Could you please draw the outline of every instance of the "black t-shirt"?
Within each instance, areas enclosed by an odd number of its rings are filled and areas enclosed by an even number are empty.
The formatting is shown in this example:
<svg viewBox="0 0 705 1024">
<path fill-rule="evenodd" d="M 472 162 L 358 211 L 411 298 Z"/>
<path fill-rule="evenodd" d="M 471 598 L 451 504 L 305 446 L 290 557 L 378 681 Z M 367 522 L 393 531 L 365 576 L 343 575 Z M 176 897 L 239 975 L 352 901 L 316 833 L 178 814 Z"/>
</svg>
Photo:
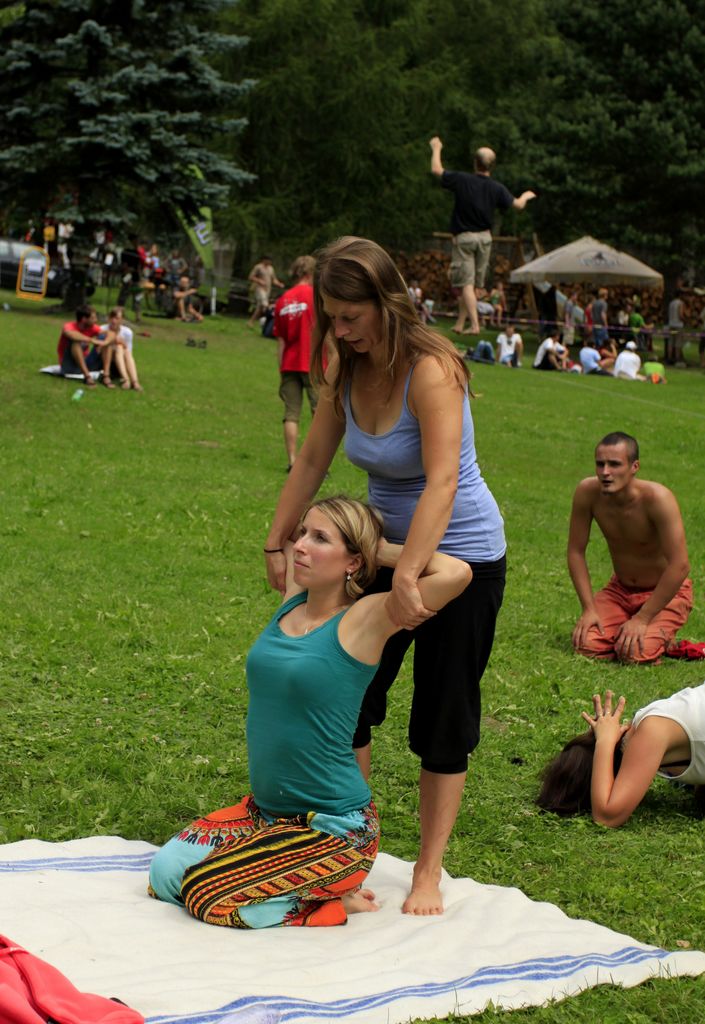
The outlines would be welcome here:
<svg viewBox="0 0 705 1024">
<path fill-rule="evenodd" d="M 121 253 L 121 262 L 124 268 L 130 272 L 132 277 L 133 282 L 138 282 L 140 278 L 141 261 L 139 252 L 135 249 L 131 248 L 124 248 Z"/>
<path fill-rule="evenodd" d="M 468 231 L 475 232 L 491 230 L 495 209 L 508 209 L 513 204 L 513 197 L 506 187 L 486 175 L 462 172 L 444 171 L 441 177 L 442 186 L 454 193 L 455 201 L 450 227 L 451 233 L 455 235 Z"/>
</svg>

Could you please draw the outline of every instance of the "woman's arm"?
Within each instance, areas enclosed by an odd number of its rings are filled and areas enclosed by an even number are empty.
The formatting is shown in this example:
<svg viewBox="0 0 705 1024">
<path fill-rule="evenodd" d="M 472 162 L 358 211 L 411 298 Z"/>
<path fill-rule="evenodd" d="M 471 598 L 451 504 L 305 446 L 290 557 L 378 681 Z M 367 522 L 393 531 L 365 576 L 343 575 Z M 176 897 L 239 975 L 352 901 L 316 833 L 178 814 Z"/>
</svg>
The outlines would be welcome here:
<svg viewBox="0 0 705 1024">
<path fill-rule="evenodd" d="M 417 582 L 444 535 L 450 519 L 457 489 L 462 433 L 463 403 L 468 399 L 455 379 L 449 376 L 434 357 L 420 359 L 414 368 L 409 391 L 409 405 L 419 424 L 422 458 L 426 484 L 417 504 L 403 548 L 394 573 L 389 609 L 393 621 L 401 628 L 412 628 L 431 616 L 420 596 Z"/>
<path fill-rule="evenodd" d="M 348 653 L 359 660 L 374 665 L 380 658 L 387 639 L 402 628 L 392 618 L 389 611 L 390 593 L 382 593 L 360 598 L 341 620 L 339 631 L 340 642 Z M 436 551 L 431 557 L 418 581 L 418 589 L 425 606 L 434 612 L 443 607 L 465 589 L 472 579 L 472 570 L 466 562 Z M 383 539 L 378 544 L 378 565 L 393 568 L 397 565 L 403 551 L 402 546 L 391 544 Z"/>
<path fill-rule="evenodd" d="M 332 395 L 326 383 L 321 390 L 318 405 L 307 436 L 282 490 L 264 548 L 269 549 L 282 549 L 286 540 L 290 538 L 298 523 L 307 504 L 316 494 L 330 465 L 344 433 L 345 425 L 335 412 Z M 269 582 L 272 587 L 283 593 L 285 589 L 285 559 L 283 553 L 275 550 L 273 554 L 265 554 Z"/>
<path fill-rule="evenodd" d="M 439 610 L 463 591 L 472 580 L 472 571 L 469 563 L 436 550 L 431 556 L 418 581 L 418 587 L 426 608 L 434 612 Z M 404 546 L 390 543 L 383 538 L 379 542 L 377 552 L 377 565 L 395 569 L 404 551 Z M 399 627 L 393 626 L 392 632 L 396 632 Z"/>
<path fill-rule="evenodd" d="M 616 778 L 613 769 L 615 749 L 630 727 L 619 722 L 626 703 L 624 697 L 620 697 L 613 711 L 612 706 L 613 692 L 608 690 L 605 695 L 604 711 L 599 693 L 593 697 L 595 710 L 593 718 L 583 711 L 582 716 L 592 727 L 596 740 L 591 787 L 592 818 L 595 822 L 614 829 L 626 822 L 643 798 L 655 776 L 668 743 L 659 739 L 658 723 L 648 719 L 630 736 Z"/>
</svg>

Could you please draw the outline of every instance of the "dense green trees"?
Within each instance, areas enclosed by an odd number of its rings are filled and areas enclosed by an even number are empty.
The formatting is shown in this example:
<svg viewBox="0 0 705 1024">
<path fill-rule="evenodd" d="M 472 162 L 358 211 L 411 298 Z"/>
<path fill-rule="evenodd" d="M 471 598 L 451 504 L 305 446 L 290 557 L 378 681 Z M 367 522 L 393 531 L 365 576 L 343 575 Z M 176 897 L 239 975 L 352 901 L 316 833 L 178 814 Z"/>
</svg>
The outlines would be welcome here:
<svg viewBox="0 0 705 1024">
<path fill-rule="evenodd" d="M 649 256 L 665 268 L 682 266 L 705 259 L 705 82 L 705 3 L 701 0 L 650 0 L 638 6 L 621 0 L 606 5 L 598 0 L 585 0 L 578 6 L 568 0 L 551 0 L 549 8 L 565 47 L 563 59 L 550 69 L 553 96 L 545 117 L 536 167 L 544 186 L 544 202 L 536 205 L 535 216 L 542 235 L 558 242 L 586 232 Z"/>
<path fill-rule="evenodd" d="M 543 0 L 507 0 L 501 8 L 487 0 L 462 5 L 455 0 L 243 0 L 229 16 L 251 42 L 230 64 L 230 74 L 259 80 L 242 107 L 250 123 L 234 146 L 239 160 L 259 177 L 232 205 L 227 225 L 234 234 L 265 245 L 284 239 L 288 248 L 308 248 L 345 231 L 366 234 L 392 245 L 415 245 L 433 231 L 447 229 L 450 203 L 430 177 L 428 138 L 438 132 L 445 137 L 448 166 L 469 167 L 472 150 L 482 143 L 494 144 L 500 155 L 499 176 L 512 188 L 521 189 L 533 180 L 517 124 L 536 107 L 544 75 L 543 60 L 556 44 L 543 16 Z M 535 86 L 531 96 L 525 86 L 529 79 Z"/>
<path fill-rule="evenodd" d="M 214 20 L 224 5 L 222 0 L 31 0 L 9 8 L 0 23 L 0 211 L 15 223 L 46 210 L 59 217 L 73 219 L 79 231 L 106 220 L 117 226 L 136 226 L 140 217 L 161 215 L 177 206 L 190 212 L 203 204 L 223 205 L 232 185 L 246 177 L 227 155 L 217 152 L 212 139 L 225 128 L 235 132 L 240 122 L 226 119 L 248 83 L 231 84 L 214 71 L 213 60 L 243 44 L 239 36 L 217 32 Z M 192 165 L 200 167 L 204 177 L 195 177 Z"/>
<path fill-rule="evenodd" d="M 489 143 L 498 153 L 497 177 L 516 192 L 534 186 L 540 197 L 524 214 L 507 214 L 500 229 L 528 233 L 535 227 L 547 246 L 588 232 L 672 268 L 704 259 L 705 88 L 700 70 L 705 64 L 705 0 L 647 0 L 637 8 L 623 0 L 586 0 L 578 6 L 565 0 L 330 0 L 66 0 L 29 0 L 25 5 L 0 1 L 0 213 L 35 214 L 51 203 L 65 217 L 154 222 L 156 206 L 227 204 L 218 224 L 222 234 L 237 240 L 242 264 L 263 247 L 291 255 L 345 232 L 368 234 L 393 247 L 417 247 L 448 224 L 449 201 L 429 176 L 429 136 L 442 135 L 446 167 L 468 168 L 474 147 Z M 233 115 L 250 121 L 241 135 Z M 191 174 L 193 163 L 203 170 L 203 180 Z"/>
</svg>

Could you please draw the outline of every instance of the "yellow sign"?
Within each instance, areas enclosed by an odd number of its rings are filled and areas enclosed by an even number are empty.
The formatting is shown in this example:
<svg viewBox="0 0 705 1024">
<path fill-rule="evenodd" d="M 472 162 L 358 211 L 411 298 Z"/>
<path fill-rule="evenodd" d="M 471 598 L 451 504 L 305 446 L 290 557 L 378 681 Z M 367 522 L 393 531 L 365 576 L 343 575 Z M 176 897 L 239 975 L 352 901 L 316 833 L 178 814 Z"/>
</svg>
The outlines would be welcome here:
<svg viewBox="0 0 705 1024">
<path fill-rule="evenodd" d="M 29 247 L 22 254 L 18 270 L 16 289 L 16 295 L 20 298 L 38 300 L 44 298 L 46 291 L 50 259 L 46 250 L 40 247 Z"/>
</svg>

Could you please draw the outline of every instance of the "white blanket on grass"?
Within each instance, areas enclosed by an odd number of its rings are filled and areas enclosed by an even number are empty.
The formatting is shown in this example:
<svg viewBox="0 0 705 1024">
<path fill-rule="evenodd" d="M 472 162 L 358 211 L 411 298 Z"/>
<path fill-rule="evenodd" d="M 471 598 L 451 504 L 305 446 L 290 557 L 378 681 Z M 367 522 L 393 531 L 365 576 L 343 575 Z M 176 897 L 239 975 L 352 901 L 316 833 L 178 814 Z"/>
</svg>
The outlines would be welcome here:
<svg viewBox="0 0 705 1024">
<path fill-rule="evenodd" d="M 345 927 L 241 931 L 204 925 L 176 907 L 146 897 L 147 867 L 155 847 L 114 837 L 92 837 L 58 844 L 33 840 L 0 846 L 0 932 L 62 970 L 79 989 L 122 999 L 155 1024 L 214 1024 L 291 1021 L 300 1024 L 345 1021 L 361 1024 L 407 1024 L 408 1020 L 478 1013 L 490 1002 L 507 1010 L 559 1000 L 598 984 L 636 985 L 652 977 L 694 976 L 705 972 L 705 954 L 698 951 L 666 952 L 588 921 L 569 919 L 553 904 L 532 902 L 521 891 L 444 876 L 442 887 L 447 910 L 443 917 L 415 918 L 399 913 L 409 882 L 412 865 L 380 853 L 369 880 L 382 906 L 378 913 L 354 915 Z"/>
</svg>

